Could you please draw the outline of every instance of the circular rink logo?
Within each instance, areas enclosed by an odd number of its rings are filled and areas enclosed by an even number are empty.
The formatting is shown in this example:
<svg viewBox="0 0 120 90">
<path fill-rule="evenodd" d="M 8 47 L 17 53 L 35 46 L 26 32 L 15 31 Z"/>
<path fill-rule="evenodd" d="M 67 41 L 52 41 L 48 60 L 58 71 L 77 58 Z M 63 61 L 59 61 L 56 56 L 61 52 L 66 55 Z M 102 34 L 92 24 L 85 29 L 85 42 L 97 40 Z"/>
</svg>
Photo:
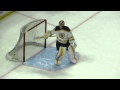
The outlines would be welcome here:
<svg viewBox="0 0 120 90">
<path fill-rule="evenodd" d="M 4 11 L 0 11 L 0 14 L 4 13 L 2 12 Z"/>
</svg>

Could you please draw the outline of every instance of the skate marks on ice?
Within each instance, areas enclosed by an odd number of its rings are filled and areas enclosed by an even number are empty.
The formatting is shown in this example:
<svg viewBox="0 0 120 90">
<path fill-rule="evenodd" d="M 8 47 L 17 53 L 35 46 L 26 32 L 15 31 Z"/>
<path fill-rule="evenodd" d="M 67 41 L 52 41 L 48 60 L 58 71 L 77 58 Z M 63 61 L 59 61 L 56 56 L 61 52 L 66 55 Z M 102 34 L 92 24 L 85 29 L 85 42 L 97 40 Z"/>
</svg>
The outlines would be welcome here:
<svg viewBox="0 0 120 90">
<path fill-rule="evenodd" d="M 62 60 L 60 65 L 55 65 L 55 59 L 57 52 L 56 48 L 54 47 L 47 47 L 47 48 L 43 50 L 37 54 L 35 55 L 31 58 L 25 62 L 24 61 L 24 65 L 25 65 L 33 67 L 42 69 L 52 71 L 63 70 L 61 69 L 67 68 L 74 65 L 74 64 L 69 61 L 68 59 L 68 55 L 66 53 L 64 56 Z M 74 53 L 76 54 L 76 59 L 77 57 L 78 61 L 80 56 L 78 52 Z"/>
<path fill-rule="evenodd" d="M 85 55 L 81 53 L 79 56 L 79 58 L 80 58 L 78 62 L 81 63 L 91 63 L 95 62 L 96 56 L 92 55 Z"/>
</svg>

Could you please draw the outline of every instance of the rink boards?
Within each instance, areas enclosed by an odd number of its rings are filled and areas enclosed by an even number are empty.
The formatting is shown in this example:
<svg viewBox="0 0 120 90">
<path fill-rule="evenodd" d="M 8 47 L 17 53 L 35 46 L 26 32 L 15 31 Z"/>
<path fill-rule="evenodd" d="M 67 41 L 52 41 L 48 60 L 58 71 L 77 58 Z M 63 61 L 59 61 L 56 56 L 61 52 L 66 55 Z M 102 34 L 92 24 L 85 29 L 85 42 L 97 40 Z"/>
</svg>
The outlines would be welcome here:
<svg viewBox="0 0 120 90">
<path fill-rule="evenodd" d="M 15 11 L 0 11 L 0 20 L 12 13 Z"/>
</svg>

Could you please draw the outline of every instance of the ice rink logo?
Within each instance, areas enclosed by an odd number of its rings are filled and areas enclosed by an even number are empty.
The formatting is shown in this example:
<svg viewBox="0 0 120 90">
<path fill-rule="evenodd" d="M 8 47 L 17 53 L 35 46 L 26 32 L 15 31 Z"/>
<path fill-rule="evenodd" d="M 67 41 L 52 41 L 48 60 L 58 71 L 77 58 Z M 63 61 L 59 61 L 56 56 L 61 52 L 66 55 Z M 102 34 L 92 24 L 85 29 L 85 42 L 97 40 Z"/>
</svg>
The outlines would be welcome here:
<svg viewBox="0 0 120 90">
<path fill-rule="evenodd" d="M 0 11 L 0 14 L 4 13 L 2 12 L 4 11 Z"/>
</svg>

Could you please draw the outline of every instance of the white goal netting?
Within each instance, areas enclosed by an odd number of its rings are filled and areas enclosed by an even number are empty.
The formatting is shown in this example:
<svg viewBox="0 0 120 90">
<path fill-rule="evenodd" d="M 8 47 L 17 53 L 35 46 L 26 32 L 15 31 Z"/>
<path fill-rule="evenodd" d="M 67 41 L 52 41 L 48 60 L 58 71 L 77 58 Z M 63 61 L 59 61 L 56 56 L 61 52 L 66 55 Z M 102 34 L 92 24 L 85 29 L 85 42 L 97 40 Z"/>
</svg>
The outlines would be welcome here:
<svg viewBox="0 0 120 90">
<path fill-rule="evenodd" d="M 6 58 L 13 61 L 22 61 L 24 62 L 28 59 L 33 56 L 41 50 L 45 48 L 46 48 L 46 39 L 42 38 L 38 39 L 34 39 L 34 37 L 39 37 L 43 36 L 46 32 L 47 22 L 45 19 L 41 19 L 39 20 L 35 20 L 25 25 L 21 28 L 20 33 L 19 39 L 16 44 L 14 48 L 9 52 L 7 53 Z"/>
</svg>

